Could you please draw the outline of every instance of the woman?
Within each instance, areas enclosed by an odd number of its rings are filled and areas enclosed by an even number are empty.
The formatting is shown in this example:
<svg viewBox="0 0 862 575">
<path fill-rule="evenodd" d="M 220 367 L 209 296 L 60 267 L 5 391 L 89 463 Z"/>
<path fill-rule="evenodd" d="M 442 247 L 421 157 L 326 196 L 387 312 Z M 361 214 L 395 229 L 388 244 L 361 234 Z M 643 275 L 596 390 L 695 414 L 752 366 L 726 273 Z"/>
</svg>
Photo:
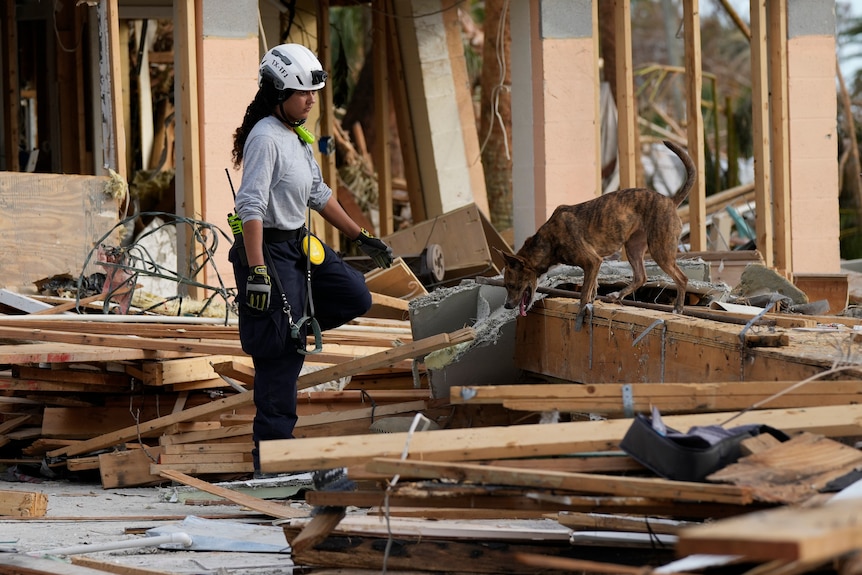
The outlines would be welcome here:
<svg viewBox="0 0 862 575">
<path fill-rule="evenodd" d="M 243 350 L 252 356 L 255 369 L 254 396 L 256 411 L 253 427 L 255 477 L 260 477 L 259 441 L 292 438 L 296 422 L 297 382 L 305 357 L 305 343 L 309 328 L 332 329 L 368 312 L 372 302 L 362 274 L 345 263 L 331 248 L 317 244 L 304 226 L 310 209 L 318 211 L 324 219 L 353 241 L 380 267 L 390 267 L 392 259 L 391 248 L 355 223 L 342 208 L 323 179 L 312 149 L 313 137 L 303 126 L 328 75 L 310 49 L 298 44 L 282 44 L 267 52 L 260 63 L 258 92 L 246 111 L 242 124 L 235 132 L 232 154 L 235 168 L 243 167 L 242 181 L 236 195 L 236 214 L 242 221 L 242 234 L 229 253 L 238 284 L 239 332 Z M 309 283 L 308 265 L 302 245 L 323 248 L 322 259 L 313 256 Z"/>
</svg>

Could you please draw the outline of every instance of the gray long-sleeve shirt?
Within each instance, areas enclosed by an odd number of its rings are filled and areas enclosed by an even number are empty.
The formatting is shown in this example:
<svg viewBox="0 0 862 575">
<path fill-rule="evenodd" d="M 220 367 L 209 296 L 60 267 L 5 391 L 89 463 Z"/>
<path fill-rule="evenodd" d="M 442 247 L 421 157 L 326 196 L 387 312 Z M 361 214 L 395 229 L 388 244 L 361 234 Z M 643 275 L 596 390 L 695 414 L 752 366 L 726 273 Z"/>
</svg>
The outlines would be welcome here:
<svg viewBox="0 0 862 575">
<path fill-rule="evenodd" d="M 305 224 L 308 204 L 315 210 L 321 210 L 331 197 L 332 191 L 322 178 L 320 167 L 314 158 L 311 146 L 301 141 L 294 131 L 272 115 L 260 120 L 252 129 L 245 144 L 243 156 L 243 177 L 236 196 L 236 210 L 242 221 L 261 220 L 264 228 L 274 228 L 286 230 L 298 229 Z"/>
</svg>

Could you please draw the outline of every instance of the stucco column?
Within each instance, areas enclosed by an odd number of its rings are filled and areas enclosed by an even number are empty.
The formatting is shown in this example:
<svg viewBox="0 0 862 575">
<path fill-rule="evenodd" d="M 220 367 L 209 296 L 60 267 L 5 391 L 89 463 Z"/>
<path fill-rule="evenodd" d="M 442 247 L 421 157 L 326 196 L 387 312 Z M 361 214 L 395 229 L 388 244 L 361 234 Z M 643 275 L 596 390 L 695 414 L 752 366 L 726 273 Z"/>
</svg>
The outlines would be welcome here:
<svg viewBox="0 0 862 575">
<path fill-rule="evenodd" d="M 531 0 L 527 2 L 514 2 L 511 7 L 512 47 L 513 177 L 514 228 L 516 249 L 547 219 L 558 205 L 578 203 L 595 197 L 601 192 L 599 98 L 597 7 L 594 0 Z"/>
<path fill-rule="evenodd" d="M 834 3 L 820 0 L 794 0 L 788 3 L 788 33 L 787 50 L 790 175 L 792 268 L 795 273 L 838 273 L 840 268 L 837 138 L 836 126 L 837 108 L 835 85 L 836 67 L 835 20 Z"/>
</svg>

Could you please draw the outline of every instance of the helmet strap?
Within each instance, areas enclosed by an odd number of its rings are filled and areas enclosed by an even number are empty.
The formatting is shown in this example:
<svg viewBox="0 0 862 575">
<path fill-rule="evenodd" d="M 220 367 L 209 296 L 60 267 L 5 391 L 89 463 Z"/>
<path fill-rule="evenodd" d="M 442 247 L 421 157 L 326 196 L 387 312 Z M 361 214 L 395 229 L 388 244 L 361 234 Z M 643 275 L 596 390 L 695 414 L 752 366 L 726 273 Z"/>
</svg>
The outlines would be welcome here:
<svg viewBox="0 0 862 575">
<path fill-rule="evenodd" d="M 295 127 L 300 126 L 305 123 L 305 119 L 293 120 L 289 119 L 283 108 L 284 102 L 283 100 L 276 108 L 276 117 L 281 121 L 285 123 L 291 127 Z"/>
<path fill-rule="evenodd" d="M 303 125 L 306 121 L 305 119 L 295 120 L 289 120 L 283 108 L 283 101 L 276 108 L 276 112 L 275 114 L 278 119 L 292 128 L 299 138 L 307 144 L 313 144 L 315 140 L 314 136 Z"/>
</svg>

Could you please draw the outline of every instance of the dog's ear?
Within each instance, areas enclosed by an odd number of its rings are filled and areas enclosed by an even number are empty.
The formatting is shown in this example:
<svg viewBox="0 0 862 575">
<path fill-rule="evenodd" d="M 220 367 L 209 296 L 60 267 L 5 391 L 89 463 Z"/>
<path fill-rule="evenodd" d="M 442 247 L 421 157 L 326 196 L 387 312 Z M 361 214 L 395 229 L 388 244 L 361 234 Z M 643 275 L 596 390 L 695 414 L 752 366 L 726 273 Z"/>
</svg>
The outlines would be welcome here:
<svg viewBox="0 0 862 575">
<path fill-rule="evenodd" d="M 522 265 L 523 261 L 520 257 L 515 254 L 508 253 L 503 251 L 496 247 L 492 248 L 498 252 L 498 253 L 505 261 L 507 267 L 514 268 Z"/>
</svg>

